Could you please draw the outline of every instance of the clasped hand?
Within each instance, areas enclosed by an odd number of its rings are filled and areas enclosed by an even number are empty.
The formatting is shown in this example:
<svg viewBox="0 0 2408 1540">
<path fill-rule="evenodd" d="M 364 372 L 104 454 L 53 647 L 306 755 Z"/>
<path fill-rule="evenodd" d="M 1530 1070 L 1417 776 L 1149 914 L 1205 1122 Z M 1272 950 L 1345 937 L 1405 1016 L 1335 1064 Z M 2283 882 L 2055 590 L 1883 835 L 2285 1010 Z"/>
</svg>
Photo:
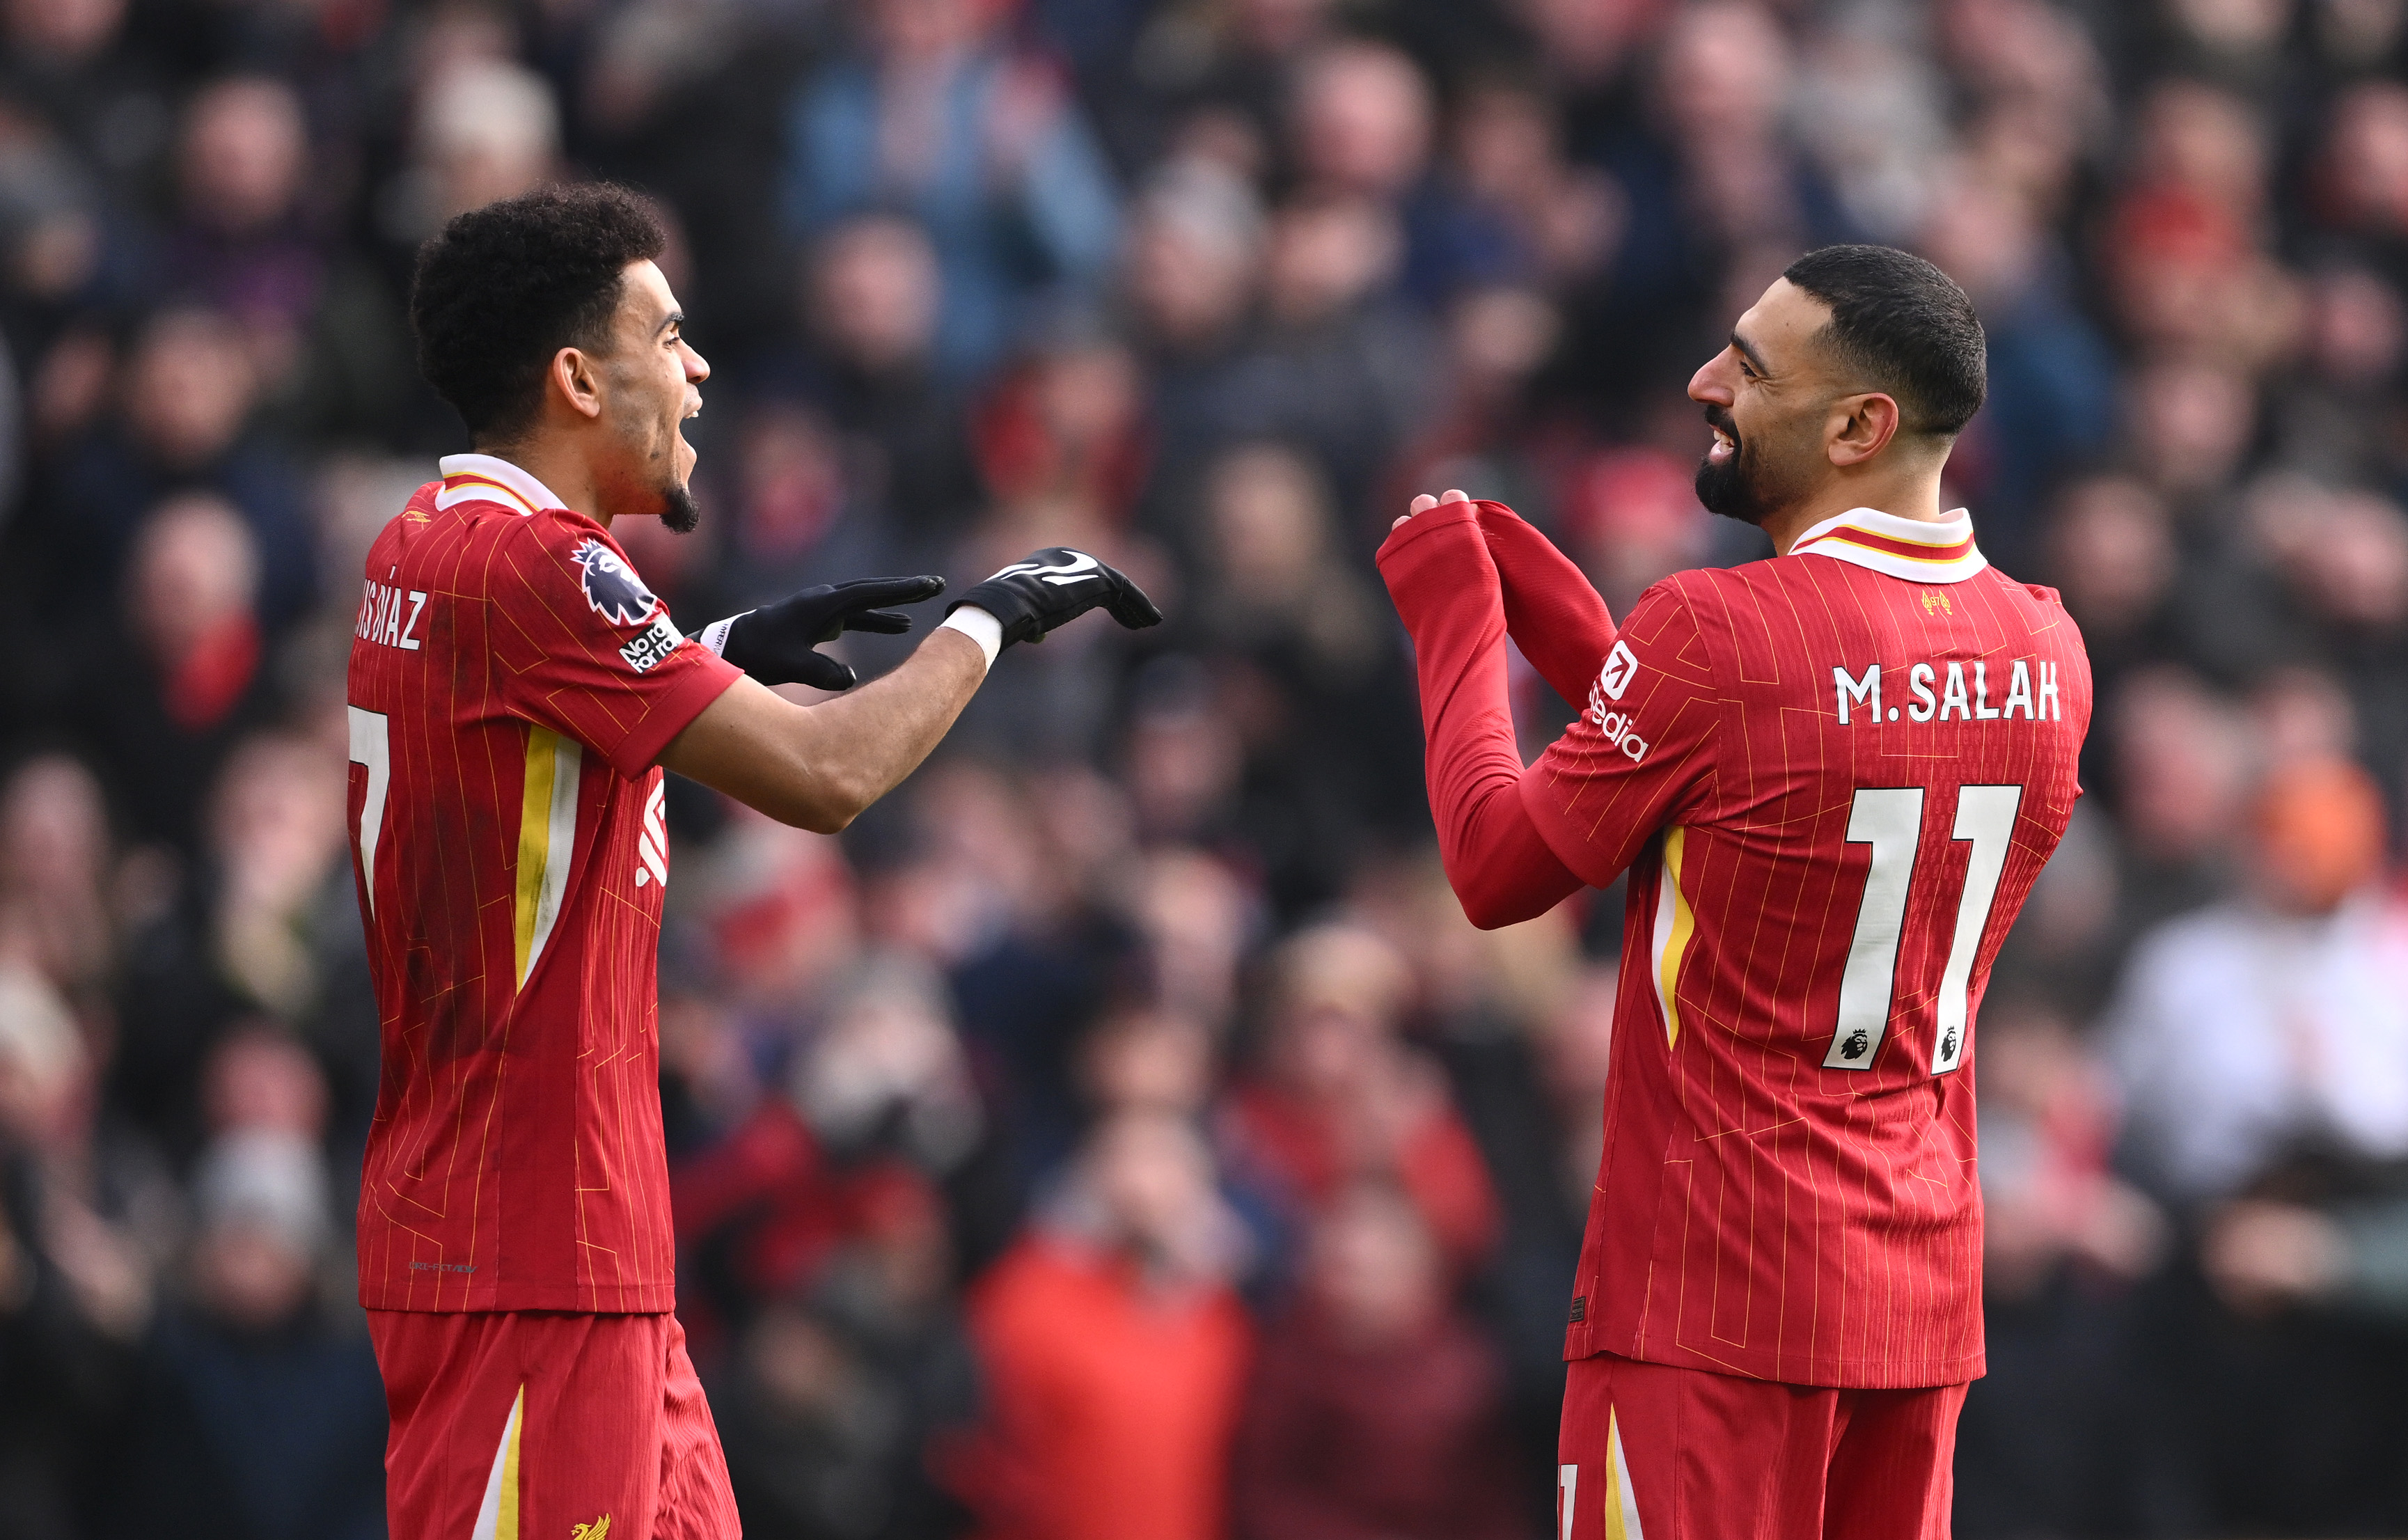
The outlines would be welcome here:
<svg viewBox="0 0 2408 1540">
<path fill-rule="evenodd" d="M 1471 500 L 1461 489 L 1450 489 L 1441 496 L 1421 495 L 1412 499 L 1408 513 L 1393 521 L 1390 541 L 1398 540 L 1414 518 L 1443 507 L 1472 503 L 1476 510 L 1474 527 L 1485 548 L 1490 563 L 1465 565 L 1496 573 L 1508 633 L 1523 654 L 1565 700 L 1576 706 L 1586 700 L 1589 686 L 1619 634 L 1611 612 L 1579 568 L 1539 531 L 1501 502 Z"/>
</svg>

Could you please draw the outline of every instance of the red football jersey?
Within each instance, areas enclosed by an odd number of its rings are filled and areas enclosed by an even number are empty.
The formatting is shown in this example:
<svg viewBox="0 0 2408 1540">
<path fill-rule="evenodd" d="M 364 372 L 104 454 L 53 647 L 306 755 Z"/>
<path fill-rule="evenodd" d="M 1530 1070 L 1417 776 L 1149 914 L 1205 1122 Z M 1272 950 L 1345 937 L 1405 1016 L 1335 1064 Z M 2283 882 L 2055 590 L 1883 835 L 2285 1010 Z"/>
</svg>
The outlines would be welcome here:
<svg viewBox="0 0 2408 1540">
<path fill-rule="evenodd" d="M 673 1308 L 674 1251 L 658 1089 L 656 964 L 666 861 L 660 751 L 738 676 L 736 669 L 681 637 L 601 524 L 569 510 L 523 469 L 487 455 L 444 459 L 443 481 L 422 487 L 371 545 L 349 673 L 352 852 L 380 1017 L 382 1066 L 357 1216 L 361 1303 L 377 1309 L 655 1312 Z"/>
<path fill-rule="evenodd" d="M 1593 885 L 1632 874 L 1601 1159 L 1572 1304 L 1567 1356 L 1598 1352 L 1800 1384 L 1895 1389 L 1964 1382 L 1983 1372 L 1971 1026 L 1997 949 L 2069 820 L 2092 697 L 2079 634 L 2053 591 L 2014 583 L 1985 564 L 1963 512 L 1939 525 L 1861 511 L 1813 526 L 1787 555 L 1731 569 L 1686 571 L 1655 585 L 1633 608 L 1575 724 L 1522 779 L 1523 802 L 1555 855 Z"/>
</svg>

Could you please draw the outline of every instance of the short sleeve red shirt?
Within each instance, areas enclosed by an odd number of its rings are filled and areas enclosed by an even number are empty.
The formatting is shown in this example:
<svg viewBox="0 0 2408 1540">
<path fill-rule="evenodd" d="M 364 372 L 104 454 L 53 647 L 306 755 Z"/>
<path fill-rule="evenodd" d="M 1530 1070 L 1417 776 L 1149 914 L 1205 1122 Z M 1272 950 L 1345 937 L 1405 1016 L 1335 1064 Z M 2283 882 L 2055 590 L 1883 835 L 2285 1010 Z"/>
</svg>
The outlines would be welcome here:
<svg viewBox="0 0 2408 1540">
<path fill-rule="evenodd" d="M 422 487 L 371 545 L 348 676 L 352 850 L 380 1018 L 382 1065 L 357 1216 L 360 1298 L 370 1309 L 662 1312 L 674 1305 L 674 1254 L 658 1093 L 656 963 L 667 858 L 659 753 L 734 681 L 738 670 L 682 637 L 601 524 L 564 507 L 532 475 L 494 457 L 464 454 L 444 460 L 442 481 Z"/>
<path fill-rule="evenodd" d="M 1789 555 L 1728 570 L 1685 572 L 1656 585 L 1633 608 L 1576 724 L 1522 779 L 1523 802 L 1556 856 L 1593 885 L 1631 874 L 1601 1163 L 1572 1303 L 1567 1356 L 1603 1352 L 1793 1383 L 1879 1389 L 1957 1383 L 1982 1373 L 1981 1233 L 1971 1067 L 1973 1018 L 1998 947 L 2069 821 L 2091 702 L 2088 665 L 2075 627 L 2052 591 L 2013 583 L 1981 558 L 1965 515 L 1935 526 L 1860 510 L 1811 529 Z"/>
</svg>

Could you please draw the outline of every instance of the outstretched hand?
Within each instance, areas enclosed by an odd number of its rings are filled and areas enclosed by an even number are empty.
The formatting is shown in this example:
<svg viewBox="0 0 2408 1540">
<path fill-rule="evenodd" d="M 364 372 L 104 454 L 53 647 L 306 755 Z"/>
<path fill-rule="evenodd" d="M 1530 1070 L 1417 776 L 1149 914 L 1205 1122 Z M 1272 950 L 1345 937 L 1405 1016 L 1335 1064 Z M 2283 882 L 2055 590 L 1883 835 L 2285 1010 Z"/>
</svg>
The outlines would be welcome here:
<svg viewBox="0 0 2408 1540">
<path fill-rule="evenodd" d="M 810 587 L 780 601 L 712 624 L 697 637 L 700 641 L 763 684 L 802 684 L 821 690 L 842 691 L 858 682 L 850 665 L 814 650 L 847 631 L 901 635 L 910 629 L 910 618 L 882 606 L 921 602 L 936 597 L 946 586 L 941 576 L 909 576 L 861 580 Z"/>
<path fill-rule="evenodd" d="M 1162 613 L 1139 586 L 1121 572 L 1083 552 L 1065 547 L 1047 547 L 1002 569 L 965 592 L 952 608 L 973 607 L 992 614 L 1000 625 L 1002 644 L 1040 640 L 1045 634 L 1092 609 L 1102 607 L 1123 628 L 1139 629 L 1160 624 Z"/>
</svg>

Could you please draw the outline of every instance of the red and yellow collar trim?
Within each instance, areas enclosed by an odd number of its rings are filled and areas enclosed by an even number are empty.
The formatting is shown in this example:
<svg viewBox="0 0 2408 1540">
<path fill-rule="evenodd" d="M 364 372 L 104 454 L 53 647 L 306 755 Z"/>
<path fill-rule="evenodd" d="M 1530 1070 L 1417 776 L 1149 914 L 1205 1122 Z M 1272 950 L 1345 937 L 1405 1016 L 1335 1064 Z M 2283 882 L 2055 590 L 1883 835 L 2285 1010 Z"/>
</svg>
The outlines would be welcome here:
<svg viewBox="0 0 2408 1540">
<path fill-rule="evenodd" d="M 437 464 L 444 483 L 435 501 L 437 509 L 446 510 L 467 501 L 494 502 L 528 516 L 547 508 L 562 508 L 566 506 L 537 478 L 506 459 L 480 453 L 446 455 Z"/>
<path fill-rule="evenodd" d="M 1936 523 L 1906 519 L 1870 509 L 1859 509 L 1813 525 L 1793 545 L 1789 554 L 1823 554 L 1911 582 L 1947 583 L 1964 581 L 1988 565 L 1975 543 L 1970 511 L 1960 508 Z"/>
</svg>

